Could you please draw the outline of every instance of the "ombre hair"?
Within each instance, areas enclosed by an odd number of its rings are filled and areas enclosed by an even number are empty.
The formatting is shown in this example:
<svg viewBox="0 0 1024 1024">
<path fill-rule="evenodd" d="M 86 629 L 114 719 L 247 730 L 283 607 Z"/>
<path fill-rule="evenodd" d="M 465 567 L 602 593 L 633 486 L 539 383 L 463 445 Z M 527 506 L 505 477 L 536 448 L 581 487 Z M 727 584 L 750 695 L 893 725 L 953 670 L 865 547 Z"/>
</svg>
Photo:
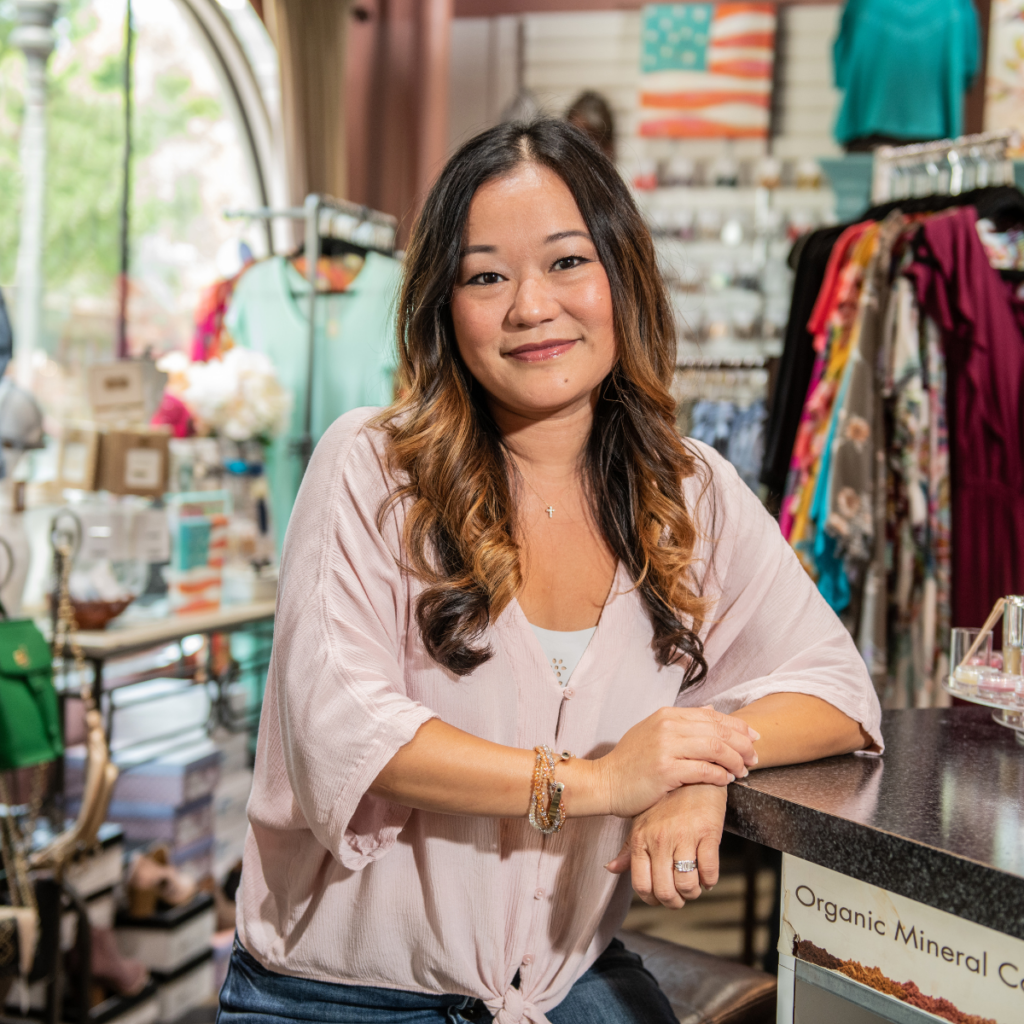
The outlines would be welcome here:
<svg viewBox="0 0 1024 1024">
<path fill-rule="evenodd" d="M 460 357 L 450 308 L 471 201 L 481 184 L 507 175 L 525 161 L 545 166 L 558 175 L 572 193 L 607 275 L 612 299 L 617 361 L 601 386 L 581 470 L 592 515 L 611 550 L 627 570 L 651 620 L 655 656 L 662 666 L 685 662 L 684 686 L 701 681 L 708 671 L 699 634 L 705 605 L 693 562 L 698 529 L 683 497 L 683 480 L 700 473 L 707 487 L 707 465 L 679 437 L 669 387 L 675 364 L 675 333 L 670 303 L 658 271 L 652 239 L 627 188 L 611 161 L 579 130 L 563 122 L 545 118 L 528 123 L 505 123 L 471 139 L 449 160 L 426 199 L 409 244 L 398 314 L 400 398 L 376 421 L 387 431 L 386 460 L 397 486 L 380 510 L 380 521 L 399 502 L 404 506 L 404 566 L 424 583 L 415 613 L 429 656 L 454 673 L 465 676 L 491 657 L 483 633 L 521 590 L 523 577 L 516 536 L 518 473 L 488 408 L 487 397 Z"/>
</svg>

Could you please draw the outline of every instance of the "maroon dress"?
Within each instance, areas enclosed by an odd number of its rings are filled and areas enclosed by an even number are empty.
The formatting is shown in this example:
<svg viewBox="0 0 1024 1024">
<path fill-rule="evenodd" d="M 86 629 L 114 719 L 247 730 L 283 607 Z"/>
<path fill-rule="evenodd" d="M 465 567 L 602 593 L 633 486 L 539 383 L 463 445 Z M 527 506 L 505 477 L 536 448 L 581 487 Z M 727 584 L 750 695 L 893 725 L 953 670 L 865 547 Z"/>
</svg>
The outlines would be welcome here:
<svg viewBox="0 0 1024 1024">
<path fill-rule="evenodd" d="M 952 626 L 980 627 L 997 597 L 1024 592 L 1024 337 L 1024 311 L 1011 283 L 991 267 L 976 231 L 977 212 L 971 206 L 930 219 L 916 237 L 915 261 L 908 269 L 923 311 L 937 322 L 943 334 L 947 364 L 947 413 L 950 439 L 952 523 Z"/>
</svg>

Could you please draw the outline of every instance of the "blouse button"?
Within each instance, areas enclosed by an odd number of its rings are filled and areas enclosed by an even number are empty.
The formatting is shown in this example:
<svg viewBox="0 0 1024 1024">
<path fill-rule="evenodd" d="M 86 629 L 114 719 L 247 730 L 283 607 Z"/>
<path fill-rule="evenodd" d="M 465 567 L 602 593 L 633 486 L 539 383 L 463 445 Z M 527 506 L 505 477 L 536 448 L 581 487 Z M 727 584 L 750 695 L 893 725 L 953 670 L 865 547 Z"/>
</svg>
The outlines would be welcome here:
<svg viewBox="0 0 1024 1024">
<path fill-rule="evenodd" d="M 566 688 L 564 692 L 564 696 L 568 699 L 574 696 L 574 689 L 570 688 Z"/>
<path fill-rule="evenodd" d="M 534 899 L 539 900 L 543 898 L 545 894 L 543 889 L 539 888 L 534 892 Z"/>
<path fill-rule="evenodd" d="M 527 966 L 532 965 L 534 958 L 532 954 L 527 953 L 522 959 L 522 965 Z"/>
</svg>

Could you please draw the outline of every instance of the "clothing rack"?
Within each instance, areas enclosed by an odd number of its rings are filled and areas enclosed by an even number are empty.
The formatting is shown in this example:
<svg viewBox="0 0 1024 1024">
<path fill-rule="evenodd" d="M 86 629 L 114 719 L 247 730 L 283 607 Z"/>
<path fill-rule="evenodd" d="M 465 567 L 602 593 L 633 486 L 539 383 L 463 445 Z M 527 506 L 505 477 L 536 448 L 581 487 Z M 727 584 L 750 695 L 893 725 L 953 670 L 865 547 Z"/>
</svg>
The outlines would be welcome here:
<svg viewBox="0 0 1024 1024">
<path fill-rule="evenodd" d="M 312 413 L 315 343 L 315 310 L 318 293 L 317 276 L 322 237 L 339 238 L 383 252 L 393 253 L 397 223 L 397 218 L 362 205 L 324 195 L 310 193 L 302 206 L 276 209 L 264 207 L 253 210 L 229 210 L 224 213 L 225 218 L 269 221 L 277 218 L 304 221 L 304 252 L 306 257 L 309 288 L 308 307 L 308 358 L 303 433 L 295 442 L 294 449 L 301 459 L 304 474 L 312 453 Z"/>
<path fill-rule="evenodd" d="M 1017 131 L 1007 130 L 962 136 L 958 138 L 900 146 L 882 146 L 875 150 L 872 186 L 872 203 L 879 204 L 894 200 L 930 195 L 956 195 L 975 188 L 1014 183 L 1013 167 L 1007 153 L 1020 144 Z"/>
</svg>

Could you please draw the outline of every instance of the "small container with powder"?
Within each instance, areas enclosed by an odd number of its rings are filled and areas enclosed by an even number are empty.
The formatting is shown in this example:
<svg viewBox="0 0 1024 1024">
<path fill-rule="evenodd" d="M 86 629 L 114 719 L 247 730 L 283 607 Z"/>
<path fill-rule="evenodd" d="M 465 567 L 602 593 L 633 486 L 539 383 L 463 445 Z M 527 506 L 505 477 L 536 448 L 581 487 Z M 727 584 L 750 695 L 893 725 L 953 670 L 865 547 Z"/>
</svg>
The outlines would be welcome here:
<svg viewBox="0 0 1024 1024">
<path fill-rule="evenodd" d="M 1021 677 L 1016 677 L 992 668 L 977 669 L 977 693 L 981 697 L 1009 705 L 1014 704 Z"/>
</svg>

